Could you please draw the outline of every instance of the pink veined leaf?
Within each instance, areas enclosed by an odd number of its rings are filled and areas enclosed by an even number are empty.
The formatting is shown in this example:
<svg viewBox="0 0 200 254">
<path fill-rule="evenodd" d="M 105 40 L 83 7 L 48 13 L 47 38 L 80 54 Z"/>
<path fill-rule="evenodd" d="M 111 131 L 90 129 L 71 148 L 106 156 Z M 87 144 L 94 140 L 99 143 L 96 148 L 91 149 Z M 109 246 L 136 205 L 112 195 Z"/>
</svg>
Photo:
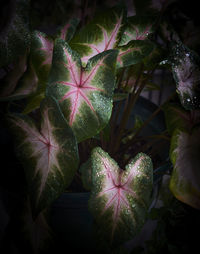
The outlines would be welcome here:
<svg viewBox="0 0 200 254">
<path fill-rule="evenodd" d="M 58 39 L 55 44 L 54 55 L 47 93 L 54 97 L 59 103 L 64 116 L 73 130 L 79 142 L 84 139 L 96 135 L 107 123 L 110 117 L 112 109 L 112 97 L 115 84 L 115 74 L 116 60 L 118 52 L 117 50 L 109 50 L 101 53 L 90 59 L 85 67 L 82 66 L 80 57 L 77 52 L 73 51 L 65 41 Z"/>
<path fill-rule="evenodd" d="M 80 44 L 90 47 L 89 48 L 93 51 L 88 54 L 90 55 L 86 55 L 81 58 L 82 62 L 85 63 L 92 57 L 102 52 L 110 49 L 114 49 L 116 45 L 115 45 L 117 42 L 119 32 L 122 25 L 122 23 L 123 15 L 121 14 L 120 18 L 115 12 L 116 19 L 117 21 L 111 33 L 106 28 L 99 24 L 95 24 L 101 29 L 103 36 L 103 40 L 100 42 L 89 43 L 81 42 Z"/>
<path fill-rule="evenodd" d="M 136 156 L 133 161 L 128 164 L 125 170 L 120 169 L 116 162 L 106 153 L 100 148 L 95 148 L 92 153 L 92 193 L 89 205 L 90 205 L 90 209 L 101 229 L 107 231 L 107 236 L 111 244 L 125 237 L 130 237 L 130 235 L 136 232 L 144 219 L 145 210 L 147 209 L 150 196 L 150 191 L 152 187 L 152 166 L 151 159 L 146 155 L 141 153 Z M 127 221 L 129 224 L 130 228 L 127 228 Z M 124 236 L 119 236 L 124 234 Z M 127 232 L 129 232 L 127 236 Z"/>
<path fill-rule="evenodd" d="M 104 58 L 102 58 L 98 64 L 88 73 L 85 72 L 83 68 L 78 68 L 76 64 L 71 57 L 67 51 L 68 50 L 64 50 L 68 63 L 63 65 L 69 70 L 70 74 L 70 82 L 61 81 L 57 83 L 63 84 L 69 88 L 69 89 L 67 93 L 60 99 L 60 103 L 61 102 L 69 97 L 71 101 L 71 111 L 69 120 L 69 124 L 72 125 L 75 119 L 76 113 L 78 112 L 79 108 L 84 101 L 87 105 L 88 105 L 92 112 L 96 115 L 95 111 L 89 98 L 88 99 L 88 94 L 92 91 L 99 91 L 104 92 L 102 89 L 95 87 L 91 85 L 90 84 L 91 79 L 94 77 L 98 69 L 102 64 L 104 60 Z"/>
<path fill-rule="evenodd" d="M 46 59 L 40 64 L 45 65 L 47 64 L 50 65 L 52 61 L 53 49 L 53 41 L 50 40 L 46 38 L 40 33 L 38 32 L 37 34 L 39 38 L 42 45 L 41 48 L 37 49 L 44 52 L 45 56 Z"/>
<path fill-rule="evenodd" d="M 20 151 L 18 156 L 24 167 L 27 178 L 27 181 L 29 188 L 34 213 L 37 214 L 45 207 L 49 206 L 52 201 L 58 197 L 64 189 L 70 184 L 78 164 L 78 159 L 76 141 L 72 131 L 64 119 L 56 102 L 51 97 L 46 97 L 41 104 L 41 122 L 39 128 L 30 117 L 22 115 L 11 115 L 10 120 L 16 139 L 17 150 Z M 58 186 L 58 181 L 59 183 L 59 189 Z"/>
<path fill-rule="evenodd" d="M 67 31 L 70 26 L 70 25 L 68 22 L 61 30 L 61 37 L 60 35 L 61 39 L 65 40 L 66 35 Z"/>
</svg>

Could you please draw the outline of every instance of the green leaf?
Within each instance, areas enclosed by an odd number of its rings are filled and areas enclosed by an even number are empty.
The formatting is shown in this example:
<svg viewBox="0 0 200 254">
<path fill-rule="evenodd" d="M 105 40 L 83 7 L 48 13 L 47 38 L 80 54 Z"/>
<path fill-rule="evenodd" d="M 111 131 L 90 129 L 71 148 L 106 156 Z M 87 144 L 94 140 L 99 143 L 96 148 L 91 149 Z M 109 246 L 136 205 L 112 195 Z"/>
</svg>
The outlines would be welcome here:
<svg viewBox="0 0 200 254">
<path fill-rule="evenodd" d="M 179 95 L 181 103 L 185 109 L 190 110 L 198 108 L 200 108 L 200 58 L 195 52 L 191 50 L 181 43 L 179 43 L 174 46 L 172 52 L 172 70 L 175 81 L 176 81 L 177 91 Z"/>
<path fill-rule="evenodd" d="M 14 61 L 28 50 L 30 46 L 30 40 L 29 23 L 28 19 L 29 9 L 28 11 L 29 5 L 29 1 L 19 0 L 14 4 L 8 3 L 9 8 L 5 8 L 5 13 L 4 18 L 6 18 L 6 20 L 1 20 L 4 25 L 1 30 L 0 43 L 0 67 L 7 65 L 13 62 Z M 8 13 L 6 13 L 7 10 Z"/>
<path fill-rule="evenodd" d="M 92 188 L 91 197 L 89 201 L 89 208 L 95 219 L 99 229 L 107 240 L 111 246 L 115 247 L 119 245 L 134 236 L 141 228 L 145 220 L 147 210 L 149 205 L 153 179 L 152 164 L 150 157 L 142 153 L 138 154 L 125 168 L 125 170 L 120 169 L 116 162 L 105 152 L 100 147 L 93 149 L 91 158 L 92 162 Z"/>
<path fill-rule="evenodd" d="M 154 45 L 151 41 L 147 40 L 137 40 L 133 41 L 133 40 L 124 46 L 118 47 L 119 51 L 119 54 L 117 59 L 118 67 L 123 67 L 132 65 L 143 61 L 145 57 L 149 55 L 152 51 L 154 49 Z"/>
<path fill-rule="evenodd" d="M 63 113 L 73 130 L 77 138 L 78 142 L 95 135 L 107 124 L 111 116 L 113 92 L 115 85 L 115 69 L 116 59 L 118 52 L 115 50 L 109 50 L 91 58 L 86 67 L 82 67 L 79 55 L 70 48 L 67 43 L 61 40 L 56 40 L 55 48 L 50 79 L 47 91 L 48 94 L 50 94 L 58 100 Z"/>
<path fill-rule="evenodd" d="M 135 15 L 137 16 L 132 16 L 127 18 L 127 23 L 125 28 L 120 42 L 118 45 L 118 46 L 122 46 L 127 45 L 130 41 L 135 40 L 146 40 L 150 34 L 152 34 L 154 30 L 153 27 L 154 21 L 155 23 L 155 18 L 147 16 L 148 17 L 143 16 L 139 16 Z"/>
<path fill-rule="evenodd" d="M 91 190 L 92 182 L 92 170 L 91 159 L 88 159 L 86 162 L 81 165 L 80 169 L 81 175 L 83 186 L 86 190 L 90 191 Z"/>
<path fill-rule="evenodd" d="M 86 65 L 87 61 L 92 57 L 102 52 L 107 50 L 116 48 L 120 39 L 122 33 L 125 14 L 123 8 L 112 8 L 102 13 L 102 12 L 97 15 L 92 22 L 91 22 L 81 30 L 77 32 L 69 44 L 72 49 L 76 51 L 80 54 L 83 65 Z"/>
<path fill-rule="evenodd" d="M 182 131 L 178 129 L 174 132 L 171 143 L 170 152 L 170 157 L 174 167 L 173 170 L 170 182 L 170 189 L 175 197 L 181 201 L 195 208 L 200 209 L 200 172 L 199 168 L 200 162 L 200 128 L 195 128 L 192 132 Z"/>
<path fill-rule="evenodd" d="M 73 37 L 78 25 L 79 21 L 77 18 L 72 18 L 71 20 L 59 28 L 57 33 L 56 36 L 58 38 L 60 38 L 67 42 L 69 42 Z"/>
<path fill-rule="evenodd" d="M 30 193 L 31 201 L 34 213 L 37 214 L 43 209 L 50 205 L 64 190 L 71 182 L 78 166 L 78 156 L 76 140 L 71 129 L 65 120 L 55 100 L 49 97 L 42 101 L 40 110 L 41 112 L 41 122 L 39 123 L 27 116 L 20 114 L 12 114 L 9 119 L 16 138 L 16 147 L 17 155 L 23 166 L 26 174 Z"/>
</svg>

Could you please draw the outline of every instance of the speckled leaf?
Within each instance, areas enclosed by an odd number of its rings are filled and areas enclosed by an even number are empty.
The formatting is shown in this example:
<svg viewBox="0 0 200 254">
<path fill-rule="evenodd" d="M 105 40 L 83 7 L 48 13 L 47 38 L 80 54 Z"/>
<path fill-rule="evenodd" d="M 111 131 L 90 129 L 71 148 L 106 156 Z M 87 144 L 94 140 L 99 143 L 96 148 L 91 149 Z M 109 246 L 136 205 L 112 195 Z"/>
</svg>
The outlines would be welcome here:
<svg viewBox="0 0 200 254">
<path fill-rule="evenodd" d="M 65 24 L 61 27 L 60 27 L 58 32 L 57 33 L 57 37 L 58 37 L 68 42 L 71 40 L 76 30 L 77 26 L 79 22 L 80 21 L 76 18 L 74 18 L 69 21 L 69 22 Z"/>
<path fill-rule="evenodd" d="M 112 246 L 118 245 L 134 236 L 140 229 L 144 222 L 149 204 L 153 178 L 152 165 L 151 158 L 142 153 L 138 154 L 125 168 L 125 170 L 120 169 L 116 162 L 105 152 L 99 147 L 93 150 L 91 159 L 92 161 L 92 188 L 91 197 L 89 201 L 89 207 L 98 225 L 100 231 L 101 231 Z"/>
<path fill-rule="evenodd" d="M 181 201 L 195 208 L 200 209 L 200 172 L 199 168 L 200 162 L 200 128 L 195 128 L 191 133 L 177 129 L 174 133 L 171 143 L 170 152 L 170 157 L 174 167 L 173 170 L 170 182 L 170 188 L 175 197 Z"/>
<path fill-rule="evenodd" d="M 26 174 L 34 213 L 38 213 L 44 208 L 50 205 L 64 190 L 71 182 L 72 180 L 78 165 L 78 161 L 77 146 L 75 138 L 71 129 L 64 118 L 55 100 L 49 97 L 42 101 L 41 106 L 41 123 L 33 121 L 30 117 L 23 115 L 11 115 L 10 120 L 16 138 L 17 152 L 18 156 L 22 163 Z"/>
<path fill-rule="evenodd" d="M 80 54 L 83 65 L 86 65 L 87 61 L 92 57 L 102 52 L 107 50 L 116 48 L 120 38 L 123 28 L 124 11 L 123 8 L 114 8 L 104 12 L 97 15 L 93 21 L 86 26 L 80 31 L 78 31 L 70 42 L 70 47 L 76 51 Z"/>
<path fill-rule="evenodd" d="M 135 15 L 137 16 L 128 17 L 127 20 L 127 24 L 125 28 L 120 42 L 118 45 L 119 46 L 127 45 L 130 41 L 135 40 L 146 40 L 150 34 L 154 31 L 153 26 L 154 21 L 155 23 L 155 18 L 152 18 L 143 16 L 139 16 Z"/>
<path fill-rule="evenodd" d="M 180 44 L 176 44 L 173 48 L 173 58 L 172 69 L 175 81 L 176 81 L 177 91 L 179 95 L 180 99 L 181 102 L 184 108 L 191 110 L 191 109 L 200 108 L 200 59 L 198 55 L 196 53 L 185 46 L 183 44 L 179 43 Z"/>
<path fill-rule="evenodd" d="M 119 54 L 117 60 L 118 67 L 127 66 L 141 62 L 144 58 L 150 54 L 154 48 L 154 44 L 148 40 L 136 40 L 130 42 L 126 45 L 124 46 L 118 47 L 119 51 Z"/>
<path fill-rule="evenodd" d="M 20 0 L 13 3 L 8 2 L 8 8 L 5 8 L 3 17 L 1 17 L 2 25 L 1 23 L 0 40 L 0 67 L 10 64 L 22 55 L 24 55 L 25 51 L 30 47 L 30 40 L 29 23 L 28 18 L 29 10 L 28 12 L 29 5 L 29 1 Z"/>
<path fill-rule="evenodd" d="M 90 59 L 90 60 L 85 68 L 81 66 L 81 61 L 79 55 L 75 52 L 71 50 L 67 43 L 62 40 L 57 40 L 55 46 L 52 69 L 48 86 L 47 93 L 50 94 L 58 100 L 63 113 L 73 130 L 79 142 L 85 139 L 95 135 L 106 125 L 109 120 L 111 114 L 113 90 L 115 85 L 115 67 L 117 54 L 117 50 L 109 50 L 98 55 Z"/>
</svg>

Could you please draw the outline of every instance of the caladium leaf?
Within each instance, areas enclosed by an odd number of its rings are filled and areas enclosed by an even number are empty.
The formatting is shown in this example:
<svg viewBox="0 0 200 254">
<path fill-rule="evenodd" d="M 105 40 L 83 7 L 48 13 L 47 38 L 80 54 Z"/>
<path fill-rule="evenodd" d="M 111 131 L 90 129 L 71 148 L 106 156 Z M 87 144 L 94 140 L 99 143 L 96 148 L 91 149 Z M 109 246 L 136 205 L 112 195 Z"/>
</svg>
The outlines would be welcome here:
<svg viewBox="0 0 200 254">
<path fill-rule="evenodd" d="M 155 45 L 151 42 L 148 40 L 136 40 L 130 42 L 126 45 L 124 46 L 118 47 L 119 51 L 119 54 L 117 60 L 118 67 L 128 66 L 134 64 L 141 62 L 144 58 L 150 54 L 154 48 Z"/>
<path fill-rule="evenodd" d="M 92 188 L 91 197 L 89 201 L 89 207 L 99 227 L 99 228 L 112 246 L 118 245 L 132 237 L 136 234 L 143 224 L 145 219 L 147 209 L 149 204 L 153 178 L 152 165 L 151 158 L 142 153 L 138 154 L 126 167 L 125 170 L 120 169 L 116 162 L 105 152 L 99 147 L 93 150 L 91 158 L 92 162 Z"/>
<path fill-rule="evenodd" d="M 56 40 L 51 73 L 47 93 L 50 94 L 58 100 L 63 113 L 73 130 L 79 142 L 85 139 L 95 135 L 106 125 L 111 115 L 113 90 L 115 85 L 115 66 L 117 54 L 117 50 L 109 50 L 94 57 L 90 60 L 84 69 L 81 65 L 81 61 L 79 55 L 75 52 L 71 50 L 67 43 L 62 40 Z"/>
<path fill-rule="evenodd" d="M 130 41 L 135 40 L 146 40 L 150 34 L 152 34 L 154 30 L 153 25 L 155 21 L 155 18 L 152 18 L 143 16 L 139 16 L 135 15 L 137 16 L 128 17 L 127 20 L 127 24 L 125 28 L 120 42 L 118 45 L 119 46 L 127 45 Z"/>
<path fill-rule="evenodd" d="M 10 64 L 22 55 L 24 55 L 25 51 L 29 49 L 30 45 L 30 39 L 29 24 L 28 17 L 29 9 L 28 11 L 29 5 L 29 1 L 20 0 L 14 3 L 10 1 L 7 5 L 8 8 L 4 8 L 4 14 L 1 18 L 0 41 L 0 67 Z"/>
<path fill-rule="evenodd" d="M 28 98 L 26 107 L 23 113 L 28 113 L 37 108 L 39 109 L 40 103 L 45 96 L 45 92 L 49 75 L 50 70 L 52 62 L 53 51 L 53 47 L 54 43 L 52 39 L 43 33 L 38 31 L 34 31 L 32 38 L 32 43 L 29 61 L 28 69 L 24 76 L 19 84 L 19 90 L 31 96 Z"/>
<path fill-rule="evenodd" d="M 80 54 L 83 65 L 86 65 L 87 61 L 92 57 L 102 52 L 107 50 L 116 48 L 121 36 L 123 29 L 124 16 L 125 16 L 123 8 L 114 8 L 96 16 L 94 20 L 80 31 L 77 32 L 69 44 L 72 49 L 76 51 Z"/>
<path fill-rule="evenodd" d="M 200 108 L 200 59 L 198 55 L 193 51 L 188 48 L 184 45 L 180 43 L 178 43 L 173 47 L 172 60 L 172 70 L 176 83 L 177 89 L 178 95 L 179 93 L 180 100 L 184 108 L 191 110 L 192 109 Z"/>
<path fill-rule="evenodd" d="M 59 38 L 63 39 L 65 41 L 69 42 L 72 38 L 73 37 L 76 30 L 77 26 L 79 22 L 80 21 L 76 18 L 74 18 L 72 19 L 61 27 L 60 27 L 56 37 Z"/>
<path fill-rule="evenodd" d="M 174 167 L 173 170 L 170 182 L 170 188 L 175 197 L 181 201 L 195 208 L 200 209 L 200 172 L 199 168 L 200 162 L 200 128 L 195 128 L 192 132 L 182 131 L 178 129 L 174 132 L 171 143 L 170 152 L 170 157 Z"/>
<path fill-rule="evenodd" d="M 78 156 L 76 140 L 72 131 L 63 116 L 55 100 L 49 97 L 42 101 L 41 106 L 41 122 L 40 127 L 38 122 L 36 123 L 28 116 L 20 114 L 17 115 L 13 114 L 10 116 L 10 120 L 16 139 L 17 150 L 18 156 L 24 167 L 27 178 L 34 214 L 38 213 L 45 207 L 49 206 L 64 190 L 71 182 L 72 180 L 78 165 Z"/>
</svg>

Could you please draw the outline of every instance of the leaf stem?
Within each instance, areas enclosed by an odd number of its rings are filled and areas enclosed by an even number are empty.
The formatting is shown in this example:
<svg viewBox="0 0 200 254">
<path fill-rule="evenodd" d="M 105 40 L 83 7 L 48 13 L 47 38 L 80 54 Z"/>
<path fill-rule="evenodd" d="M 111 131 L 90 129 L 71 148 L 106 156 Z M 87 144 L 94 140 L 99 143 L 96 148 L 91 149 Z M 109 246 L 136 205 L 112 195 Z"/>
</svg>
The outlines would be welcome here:
<svg viewBox="0 0 200 254">
<path fill-rule="evenodd" d="M 127 106 L 125 106 L 123 115 L 119 125 L 118 131 L 116 139 L 115 144 L 113 147 L 111 154 L 114 154 L 118 149 L 120 145 L 120 144 L 124 129 L 126 126 L 129 119 L 129 117 L 132 111 L 133 107 L 135 104 L 139 95 L 143 89 L 145 85 L 145 82 L 142 82 L 144 83 L 140 85 L 139 89 L 135 92 L 135 88 L 134 90 L 129 96 L 130 98 L 128 103 Z M 142 64 L 141 63 L 141 67 L 137 78 L 135 82 L 135 87 L 139 83 L 143 70 L 144 65 Z"/>
</svg>

